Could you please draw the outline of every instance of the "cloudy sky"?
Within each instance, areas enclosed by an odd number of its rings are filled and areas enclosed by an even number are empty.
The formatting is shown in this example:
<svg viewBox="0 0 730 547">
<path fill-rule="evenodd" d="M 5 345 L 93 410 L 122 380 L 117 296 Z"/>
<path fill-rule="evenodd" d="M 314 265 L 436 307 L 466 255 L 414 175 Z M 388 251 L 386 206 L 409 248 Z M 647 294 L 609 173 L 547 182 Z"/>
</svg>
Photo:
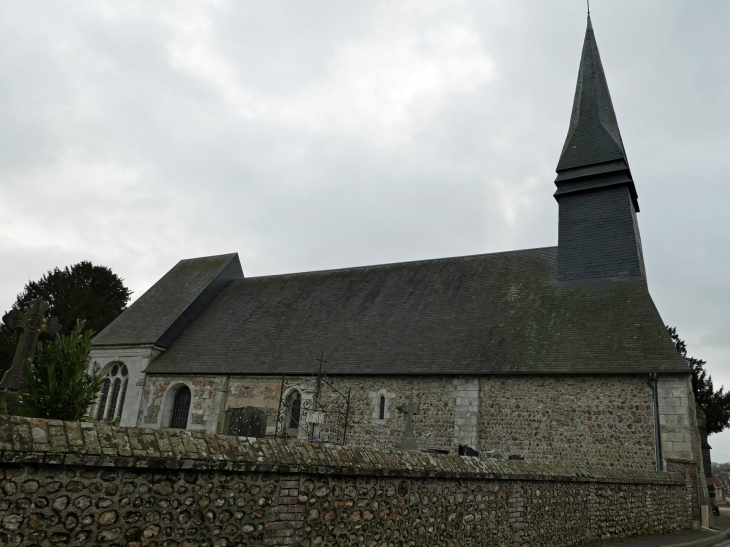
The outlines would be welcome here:
<svg viewBox="0 0 730 547">
<path fill-rule="evenodd" d="M 26 1 L 0 3 L 0 310 L 9 308 L 24 284 L 54 267 L 86 260 L 112 267 L 139 296 L 180 259 L 238 251 L 247 276 L 393 262 L 555 245 L 557 241 L 557 205 L 552 197 L 554 170 L 567 129 L 585 26 L 583 0 L 416 0 L 344 2 L 337 0 L 244 2 L 230 1 Z M 593 23 L 641 202 L 640 222 L 651 291 L 666 323 L 677 326 L 694 356 L 705 358 L 716 382 L 730 387 L 730 280 L 727 242 L 730 157 L 730 2 L 674 0 L 593 0 Z M 711 438 L 715 461 L 730 461 L 730 431 Z"/>
</svg>

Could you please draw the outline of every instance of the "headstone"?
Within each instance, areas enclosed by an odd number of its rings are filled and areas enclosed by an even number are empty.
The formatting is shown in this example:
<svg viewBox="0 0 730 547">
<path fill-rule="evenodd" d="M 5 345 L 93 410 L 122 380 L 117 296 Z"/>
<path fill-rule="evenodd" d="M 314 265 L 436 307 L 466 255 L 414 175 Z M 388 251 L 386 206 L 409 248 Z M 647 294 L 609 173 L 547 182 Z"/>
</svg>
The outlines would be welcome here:
<svg viewBox="0 0 730 547">
<path fill-rule="evenodd" d="M 466 457 L 479 457 L 479 452 L 467 445 L 459 445 L 458 450 L 459 456 Z"/>
<path fill-rule="evenodd" d="M 226 424 L 224 428 L 225 434 L 235 436 L 241 436 L 263 438 L 266 436 L 266 425 L 267 419 L 263 409 L 255 407 L 241 407 L 227 410 Z"/>
<path fill-rule="evenodd" d="M 0 399 L 4 399 L 7 405 L 8 414 L 14 414 L 18 407 L 18 393 L 26 389 L 26 382 L 24 370 L 25 362 L 34 355 L 40 333 L 47 333 L 52 336 L 60 332 L 61 326 L 56 317 L 46 318 L 46 311 L 50 305 L 41 299 L 35 299 L 30 302 L 26 310 L 22 312 L 16 308 L 4 315 L 3 321 L 11 330 L 22 329 L 22 333 L 11 366 L 5 373 L 0 381 Z"/>
<path fill-rule="evenodd" d="M 413 416 L 419 414 L 420 410 L 420 405 L 415 401 L 415 397 L 412 393 L 407 395 L 405 401 L 396 407 L 398 411 L 404 415 L 404 421 L 402 437 L 397 444 L 396 448 L 408 450 L 417 450 L 416 436 L 414 431 Z"/>
</svg>

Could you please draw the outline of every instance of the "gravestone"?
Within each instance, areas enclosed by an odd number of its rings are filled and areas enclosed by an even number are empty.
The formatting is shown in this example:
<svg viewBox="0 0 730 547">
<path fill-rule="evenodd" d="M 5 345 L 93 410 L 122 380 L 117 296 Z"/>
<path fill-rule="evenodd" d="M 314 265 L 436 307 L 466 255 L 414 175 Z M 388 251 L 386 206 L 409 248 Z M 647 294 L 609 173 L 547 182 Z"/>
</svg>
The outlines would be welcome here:
<svg viewBox="0 0 730 547">
<path fill-rule="evenodd" d="M 263 409 L 255 407 L 242 407 L 238 408 L 233 408 L 226 411 L 226 422 L 224 426 L 225 435 L 240 436 L 263 438 L 266 436 L 266 425 L 267 419 Z"/>
<path fill-rule="evenodd" d="M 479 457 L 479 452 L 471 447 L 467 445 L 458 445 L 458 452 L 459 456 L 466 457 Z"/>
<path fill-rule="evenodd" d="M 35 299 L 30 302 L 26 310 L 22 312 L 16 308 L 4 315 L 3 321 L 11 330 L 22 329 L 22 333 L 11 366 L 5 373 L 0 381 L 0 399 L 4 399 L 7 405 L 8 414 L 14 414 L 17 410 L 19 403 L 19 392 L 24 391 L 26 387 L 26 382 L 24 368 L 26 361 L 33 358 L 40 334 L 45 333 L 53 336 L 60 331 L 61 325 L 56 317 L 46 318 L 46 311 L 50 305 L 41 299 Z"/>
<path fill-rule="evenodd" d="M 412 393 L 407 395 L 405 401 L 396 407 L 398 411 L 404 415 L 404 421 L 402 437 L 396 445 L 396 448 L 407 450 L 417 450 L 417 439 L 414 431 L 413 416 L 419 414 L 420 410 L 420 405 L 415 401 L 415 397 Z"/>
</svg>

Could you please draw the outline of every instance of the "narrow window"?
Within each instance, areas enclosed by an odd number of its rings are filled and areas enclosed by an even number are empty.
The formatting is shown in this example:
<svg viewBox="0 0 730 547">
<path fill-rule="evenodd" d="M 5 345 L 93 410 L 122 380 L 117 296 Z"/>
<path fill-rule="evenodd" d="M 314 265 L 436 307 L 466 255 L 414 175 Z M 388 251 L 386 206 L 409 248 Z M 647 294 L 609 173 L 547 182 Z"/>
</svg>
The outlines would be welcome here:
<svg viewBox="0 0 730 547">
<path fill-rule="evenodd" d="M 186 429 L 187 425 L 188 414 L 191 400 L 191 394 L 190 389 L 186 386 L 182 386 L 178 390 L 175 396 L 170 423 L 170 428 Z"/>
<path fill-rule="evenodd" d="M 112 394 L 109 406 L 108 417 L 109 420 L 114 420 L 115 416 L 116 405 L 121 387 L 121 381 L 118 377 L 115 381 L 114 379 Z"/>
<path fill-rule="evenodd" d="M 125 398 L 128 385 L 129 381 L 127 378 L 128 374 L 128 370 L 126 365 L 122 365 L 120 371 L 119 371 L 122 379 L 123 385 L 120 397 L 118 401 L 118 407 L 117 416 L 121 417 L 124 406 Z"/>
<path fill-rule="evenodd" d="M 381 395 L 379 403 L 379 419 L 383 420 L 385 417 L 385 396 Z"/>
<path fill-rule="evenodd" d="M 104 413 L 110 388 L 111 382 L 108 378 L 104 382 L 97 415 L 97 420 L 104 420 Z"/>
<path fill-rule="evenodd" d="M 124 404 L 127 389 L 129 381 L 130 380 L 125 380 L 124 383 L 119 401 L 119 403 L 118 416 L 121 417 L 122 415 Z"/>
<path fill-rule="evenodd" d="M 297 391 L 293 392 L 291 397 L 290 414 L 290 421 L 289 428 L 299 428 L 300 417 L 301 413 L 301 393 Z"/>
</svg>

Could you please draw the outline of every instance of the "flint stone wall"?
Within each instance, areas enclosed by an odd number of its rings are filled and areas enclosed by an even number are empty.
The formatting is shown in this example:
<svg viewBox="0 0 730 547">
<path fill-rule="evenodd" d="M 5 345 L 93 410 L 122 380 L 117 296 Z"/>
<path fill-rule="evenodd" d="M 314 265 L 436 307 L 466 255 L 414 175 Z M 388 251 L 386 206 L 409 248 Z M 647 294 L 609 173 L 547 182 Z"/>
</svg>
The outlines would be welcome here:
<svg viewBox="0 0 730 547">
<path fill-rule="evenodd" d="M 499 375 L 476 378 L 383 376 L 327 377 L 340 393 L 351 392 L 347 445 L 380 448 L 395 448 L 403 432 L 403 415 L 395 409 L 411 393 L 420 405 L 420 412 L 413 418 L 418 450 L 437 449 L 457 454 L 459 444 L 468 445 L 483 454 L 494 451 L 504 456 L 519 455 L 530 461 L 580 466 L 595 465 L 651 470 L 656 468 L 653 399 L 647 375 Z M 226 377 L 205 376 L 181 377 L 148 374 L 139 423 L 141 427 L 156 427 L 170 423 L 159 419 L 171 386 L 184 382 L 192 389 L 193 403 L 188 428 L 215 432 L 222 407 L 214 405 L 215 385 L 223 385 Z M 281 379 L 276 377 L 231 376 L 228 380 L 226 408 L 250 406 L 261 408 L 267 416 L 268 431 L 271 435 L 279 402 Z M 665 414 L 670 411 L 687 413 L 687 379 L 678 377 L 660 384 L 669 386 L 661 392 L 660 407 L 663 441 L 669 451 L 664 457 L 694 459 L 689 451 L 671 452 L 674 447 L 687 448 L 689 444 L 671 441 L 690 436 L 689 418 Z M 321 393 L 326 408 L 344 408 L 343 400 L 326 385 Z M 380 395 L 385 396 L 385 419 L 378 419 Z M 309 393 L 302 389 L 303 398 L 311 397 L 313 382 Z M 325 425 L 322 433 L 326 439 L 328 431 Z"/>
<path fill-rule="evenodd" d="M 150 430 L 0 416 L 0 546 L 87 545 L 170 547 L 214 547 L 269 545 L 333 546 L 338 545 L 574 545 L 593 538 L 613 538 L 660 531 L 667 532 L 692 527 L 692 516 L 685 479 L 679 474 L 611 468 L 580 468 L 514 461 L 499 461 L 391 450 L 355 449 L 304 443 L 208 435 L 200 431 Z"/>
</svg>

